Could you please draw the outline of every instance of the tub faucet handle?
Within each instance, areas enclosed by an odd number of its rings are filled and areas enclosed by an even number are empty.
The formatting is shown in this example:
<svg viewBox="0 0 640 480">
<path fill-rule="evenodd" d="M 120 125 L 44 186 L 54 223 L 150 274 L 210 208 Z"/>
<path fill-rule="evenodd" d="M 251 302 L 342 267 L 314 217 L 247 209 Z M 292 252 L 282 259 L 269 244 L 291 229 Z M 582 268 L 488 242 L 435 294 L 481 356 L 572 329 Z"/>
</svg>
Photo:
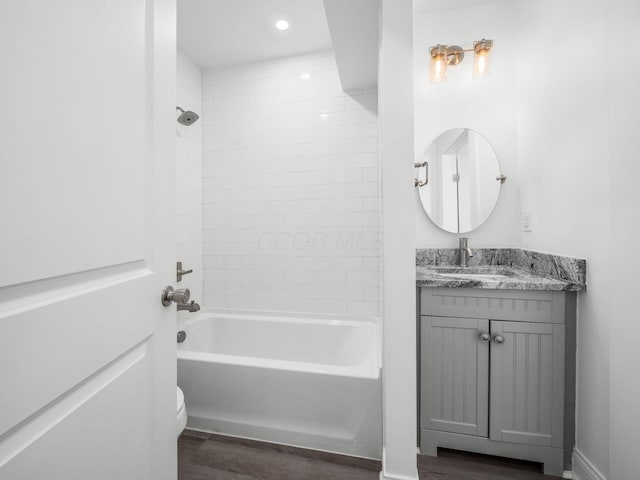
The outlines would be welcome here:
<svg viewBox="0 0 640 480">
<path fill-rule="evenodd" d="M 173 286 L 167 286 L 162 290 L 161 295 L 161 302 L 163 306 L 168 307 L 174 302 L 178 304 L 184 304 L 188 303 L 190 297 L 190 293 L 189 289 L 179 289 L 174 291 Z"/>
<path fill-rule="evenodd" d="M 183 266 L 181 261 L 178 261 L 177 264 L 176 278 L 178 282 L 182 281 L 182 277 L 193 272 L 193 269 L 183 270 Z"/>
</svg>

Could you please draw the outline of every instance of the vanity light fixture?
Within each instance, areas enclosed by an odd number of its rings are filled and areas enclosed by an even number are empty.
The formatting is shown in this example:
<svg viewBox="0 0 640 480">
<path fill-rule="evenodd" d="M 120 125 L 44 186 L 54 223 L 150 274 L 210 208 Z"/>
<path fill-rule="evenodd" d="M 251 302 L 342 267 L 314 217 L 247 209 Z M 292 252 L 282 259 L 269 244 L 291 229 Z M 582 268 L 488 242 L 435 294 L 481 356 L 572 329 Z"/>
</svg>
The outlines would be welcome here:
<svg viewBox="0 0 640 480">
<path fill-rule="evenodd" d="M 490 73 L 490 56 L 494 41 L 484 39 L 474 42 L 473 48 L 467 49 L 463 49 L 459 46 L 453 45 L 437 45 L 429 49 L 430 57 L 430 83 L 442 83 L 447 79 L 446 72 L 448 66 L 454 66 L 460 64 L 464 58 L 466 52 L 474 51 L 474 58 L 473 79 L 479 79 L 486 78 Z"/>
</svg>

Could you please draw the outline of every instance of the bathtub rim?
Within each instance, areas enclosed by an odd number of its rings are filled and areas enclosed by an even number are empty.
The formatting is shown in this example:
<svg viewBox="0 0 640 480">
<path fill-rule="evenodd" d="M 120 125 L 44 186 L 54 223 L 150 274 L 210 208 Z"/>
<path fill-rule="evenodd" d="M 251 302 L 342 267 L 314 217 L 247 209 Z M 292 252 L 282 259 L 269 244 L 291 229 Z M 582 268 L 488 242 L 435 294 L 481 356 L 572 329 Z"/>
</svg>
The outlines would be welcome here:
<svg viewBox="0 0 640 480">
<path fill-rule="evenodd" d="M 232 319 L 292 323 L 293 318 L 298 323 L 343 326 L 360 326 L 364 324 L 373 329 L 373 359 L 367 354 L 367 361 L 354 366 L 345 366 L 272 359 L 177 349 L 177 357 L 179 361 L 221 364 L 304 373 L 319 375 L 328 375 L 366 379 L 379 379 L 381 375 L 381 341 L 380 322 L 378 317 L 355 317 L 342 315 L 299 314 L 288 312 L 253 312 L 234 310 L 204 308 L 195 315 L 178 321 L 177 330 L 185 330 L 196 323 L 213 315 L 217 315 Z"/>
<path fill-rule="evenodd" d="M 363 323 L 370 323 L 377 327 L 378 331 L 381 324 L 380 317 L 376 316 L 357 316 L 337 314 L 324 314 L 301 312 L 257 311 L 230 309 L 208 308 L 206 306 L 195 313 L 187 313 L 183 316 L 179 316 L 177 326 L 179 330 L 187 327 L 192 324 L 197 322 L 202 316 L 213 314 L 218 314 L 240 319 L 244 317 L 249 317 L 253 319 L 263 319 L 273 321 L 285 322 L 288 319 L 293 319 L 307 323 L 315 323 L 338 322 L 350 325 L 357 325 Z"/>
</svg>

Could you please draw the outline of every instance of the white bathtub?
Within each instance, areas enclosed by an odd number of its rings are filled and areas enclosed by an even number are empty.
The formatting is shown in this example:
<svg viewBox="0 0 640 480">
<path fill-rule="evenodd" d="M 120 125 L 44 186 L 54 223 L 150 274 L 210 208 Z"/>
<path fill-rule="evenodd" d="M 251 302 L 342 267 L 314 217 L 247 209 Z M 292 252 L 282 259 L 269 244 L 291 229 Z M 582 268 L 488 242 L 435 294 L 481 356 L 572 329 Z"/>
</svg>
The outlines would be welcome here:
<svg viewBox="0 0 640 480">
<path fill-rule="evenodd" d="M 182 322 L 179 328 L 187 333 L 186 341 L 178 345 L 178 383 L 184 392 L 188 414 L 188 427 L 309 448 L 378 459 L 381 455 L 381 401 L 379 327 L 375 320 L 357 320 L 253 315 L 204 310 Z"/>
</svg>

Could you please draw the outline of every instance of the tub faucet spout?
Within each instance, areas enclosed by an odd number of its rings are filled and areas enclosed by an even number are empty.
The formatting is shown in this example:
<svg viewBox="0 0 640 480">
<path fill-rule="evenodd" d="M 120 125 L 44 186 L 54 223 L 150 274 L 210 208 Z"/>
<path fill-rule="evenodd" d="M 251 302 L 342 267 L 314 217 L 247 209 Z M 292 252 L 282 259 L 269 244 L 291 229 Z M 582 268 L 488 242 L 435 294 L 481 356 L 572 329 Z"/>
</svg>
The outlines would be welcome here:
<svg viewBox="0 0 640 480">
<path fill-rule="evenodd" d="M 179 311 L 183 311 L 196 312 L 200 310 L 200 306 L 192 300 L 191 302 L 183 304 L 178 304 L 177 306 L 177 310 Z"/>
</svg>

